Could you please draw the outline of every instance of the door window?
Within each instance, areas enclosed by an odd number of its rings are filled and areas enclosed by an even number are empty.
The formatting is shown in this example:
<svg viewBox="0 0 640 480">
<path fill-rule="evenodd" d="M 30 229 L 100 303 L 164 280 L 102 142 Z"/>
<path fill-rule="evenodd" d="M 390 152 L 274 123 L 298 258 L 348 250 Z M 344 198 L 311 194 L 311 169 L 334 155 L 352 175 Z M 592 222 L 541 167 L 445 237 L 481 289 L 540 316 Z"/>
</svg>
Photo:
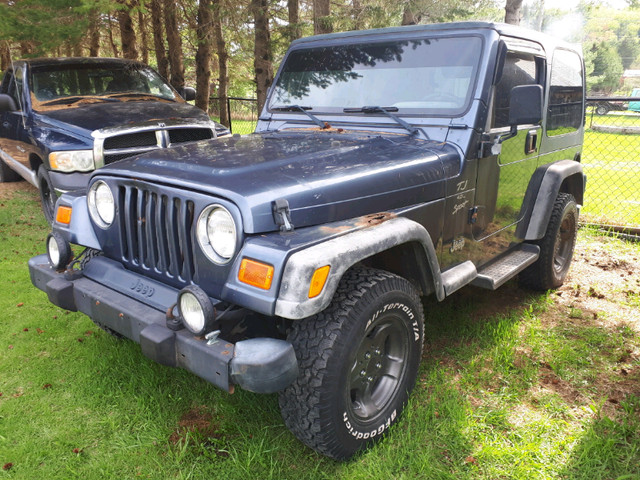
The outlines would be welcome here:
<svg viewBox="0 0 640 480">
<path fill-rule="evenodd" d="M 491 128 L 501 128 L 508 127 L 510 94 L 513 87 L 523 85 L 540 84 L 542 66 L 542 61 L 530 54 L 524 53 L 508 52 L 506 58 L 501 78 L 495 87 Z"/>
</svg>

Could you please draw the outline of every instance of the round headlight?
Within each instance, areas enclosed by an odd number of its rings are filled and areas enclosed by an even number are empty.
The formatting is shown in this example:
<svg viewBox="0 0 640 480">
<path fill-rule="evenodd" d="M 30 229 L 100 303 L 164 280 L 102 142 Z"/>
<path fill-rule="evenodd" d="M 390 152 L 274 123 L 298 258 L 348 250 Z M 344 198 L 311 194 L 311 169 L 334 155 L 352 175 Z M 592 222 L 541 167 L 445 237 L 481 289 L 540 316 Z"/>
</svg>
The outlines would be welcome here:
<svg viewBox="0 0 640 480">
<path fill-rule="evenodd" d="M 108 185 L 103 181 L 98 181 L 92 185 L 88 193 L 88 203 L 90 215 L 95 223 L 102 228 L 106 228 L 111 225 L 115 217 L 115 204 L 113 195 Z"/>
<path fill-rule="evenodd" d="M 50 264 L 54 269 L 59 270 L 66 267 L 71 259 L 72 253 L 69 243 L 57 233 L 50 233 L 47 238 L 47 253 Z"/>
<path fill-rule="evenodd" d="M 234 219 L 227 209 L 219 205 L 211 205 L 203 210 L 198 220 L 197 229 L 197 235 L 199 244 L 203 251 L 213 262 L 221 264 L 227 263 L 231 259 L 235 252 L 236 248 L 236 227 Z"/>
<path fill-rule="evenodd" d="M 215 310 L 207 294 L 202 290 L 195 286 L 188 286 L 179 292 L 178 305 L 179 313 L 186 328 L 196 335 L 202 335 L 212 328 L 215 318 Z"/>
</svg>

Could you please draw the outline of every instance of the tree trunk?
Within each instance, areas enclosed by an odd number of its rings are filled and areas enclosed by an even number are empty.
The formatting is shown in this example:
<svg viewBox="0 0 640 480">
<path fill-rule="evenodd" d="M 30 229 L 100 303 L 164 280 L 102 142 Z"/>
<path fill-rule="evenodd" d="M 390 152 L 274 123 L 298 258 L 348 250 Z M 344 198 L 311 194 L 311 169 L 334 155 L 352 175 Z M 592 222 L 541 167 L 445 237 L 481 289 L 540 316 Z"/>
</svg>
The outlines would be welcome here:
<svg viewBox="0 0 640 480">
<path fill-rule="evenodd" d="M 363 25 L 362 16 L 363 8 L 360 0 L 352 0 L 352 12 L 354 29 L 359 30 L 363 29 Z"/>
<path fill-rule="evenodd" d="M 218 83 L 218 90 L 217 95 L 219 98 L 220 123 L 230 128 L 230 113 L 228 109 L 227 99 L 228 95 L 228 54 L 226 48 L 226 43 L 223 34 L 221 16 L 220 12 L 221 6 L 221 0 L 214 0 L 213 19 L 213 28 L 218 59 L 218 68 L 219 72 Z"/>
<path fill-rule="evenodd" d="M 212 19 L 211 0 L 200 0 L 198 9 L 197 20 L 197 27 L 196 31 L 198 44 L 195 58 L 196 66 L 196 94 L 195 105 L 208 113 L 209 107 L 210 86 L 211 68 L 210 61 L 212 46 Z"/>
<path fill-rule="evenodd" d="M 404 26 L 407 25 L 416 25 L 420 23 L 421 19 L 421 15 L 415 12 L 415 7 L 411 1 L 406 3 L 403 12 L 402 23 L 400 24 Z"/>
<path fill-rule="evenodd" d="M 90 38 L 89 55 L 91 57 L 98 57 L 100 53 L 100 15 L 97 10 L 93 10 L 90 14 L 90 25 L 89 34 Z"/>
<path fill-rule="evenodd" d="M 134 5 L 123 0 L 117 1 L 122 5 L 122 9 L 117 12 L 117 16 L 121 35 L 121 42 L 123 57 L 129 59 L 137 59 L 138 57 L 137 43 L 135 31 L 133 25 L 133 21 L 129 13 L 132 9 Z"/>
<path fill-rule="evenodd" d="M 169 56 L 170 75 L 169 82 L 176 90 L 180 91 L 184 86 L 184 69 L 182 47 L 182 42 L 178 28 L 178 22 L 176 6 L 173 0 L 164 0 L 164 14 Z"/>
<path fill-rule="evenodd" d="M 331 15 L 330 4 L 330 0 L 313 0 L 314 30 L 314 34 L 332 33 L 333 28 L 330 16 Z"/>
<path fill-rule="evenodd" d="M 149 50 L 148 46 L 147 23 L 146 16 L 141 9 L 138 12 L 138 24 L 140 33 L 141 41 L 141 47 L 142 61 L 145 65 L 149 63 Z"/>
<path fill-rule="evenodd" d="M 542 31 L 544 21 L 545 1 L 546 0 L 539 0 L 539 9 L 537 18 L 536 25 L 538 31 Z"/>
<path fill-rule="evenodd" d="M 505 10 L 505 23 L 516 25 L 519 25 L 521 20 L 521 9 L 523 0 L 507 0 Z"/>
<path fill-rule="evenodd" d="M 300 25 L 299 12 L 299 0 L 288 0 L 288 13 L 289 27 L 288 25 L 289 39 L 291 41 L 296 40 L 302 36 Z"/>
<path fill-rule="evenodd" d="M 11 62 L 11 54 L 9 45 L 8 41 L 0 41 L 0 71 L 4 72 L 9 66 Z"/>
<path fill-rule="evenodd" d="M 267 91 L 273 79 L 273 73 L 272 56 L 270 40 L 268 0 L 251 0 L 251 9 L 254 17 L 255 25 L 254 66 L 258 109 L 260 113 L 266 101 Z"/>
<path fill-rule="evenodd" d="M 169 66 L 164 41 L 163 31 L 164 31 L 162 18 L 163 16 L 161 0 L 152 0 L 151 3 L 152 29 L 154 41 L 155 54 L 158 70 L 161 76 L 167 80 L 169 79 Z"/>
<path fill-rule="evenodd" d="M 109 18 L 108 33 L 109 31 L 109 39 L 113 55 L 113 57 L 119 57 L 118 47 L 117 46 L 114 40 L 113 35 L 113 27 L 111 18 Z"/>
</svg>

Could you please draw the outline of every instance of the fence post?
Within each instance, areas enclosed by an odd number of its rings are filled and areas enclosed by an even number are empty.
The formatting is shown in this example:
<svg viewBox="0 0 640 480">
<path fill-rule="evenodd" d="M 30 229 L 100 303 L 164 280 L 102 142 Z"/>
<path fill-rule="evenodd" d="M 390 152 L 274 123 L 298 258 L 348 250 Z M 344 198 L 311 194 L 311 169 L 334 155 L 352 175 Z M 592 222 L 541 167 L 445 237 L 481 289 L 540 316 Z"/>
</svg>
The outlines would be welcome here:
<svg viewBox="0 0 640 480">
<path fill-rule="evenodd" d="M 232 119 L 230 105 L 230 99 L 227 95 L 226 99 L 228 116 L 229 124 L 229 129 L 232 134 L 233 132 L 232 123 Z"/>
</svg>

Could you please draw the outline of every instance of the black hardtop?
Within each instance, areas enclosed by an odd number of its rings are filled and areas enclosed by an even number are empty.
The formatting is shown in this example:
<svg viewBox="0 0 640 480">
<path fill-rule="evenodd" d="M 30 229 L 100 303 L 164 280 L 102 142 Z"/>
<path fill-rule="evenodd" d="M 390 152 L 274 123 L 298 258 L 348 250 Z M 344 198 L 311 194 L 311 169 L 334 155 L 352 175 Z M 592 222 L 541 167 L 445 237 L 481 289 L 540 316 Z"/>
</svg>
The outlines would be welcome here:
<svg viewBox="0 0 640 480">
<path fill-rule="evenodd" d="M 486 33 L 490 30 L 502 35 L 534 41 L 542 45 L 547 52 L 559 47 L 581 51 L 574 45 L 540 32 L 523 27 L 502 23 L 470 21 L 464 22 L 441 23 L 393 27 L 366 30 L 362 30 L 316 35 L 295 40 L 291 45 L 291 49 L 298 47 L 309 47 L 316 43 L 320 44 L 344 41 L 361 41 L 365 39 L 369 41 L 386 37 L 396 38 L 404 38 L 411 35 L 442 34 L 447 32 L 464 33 Z"/>
</svg>

